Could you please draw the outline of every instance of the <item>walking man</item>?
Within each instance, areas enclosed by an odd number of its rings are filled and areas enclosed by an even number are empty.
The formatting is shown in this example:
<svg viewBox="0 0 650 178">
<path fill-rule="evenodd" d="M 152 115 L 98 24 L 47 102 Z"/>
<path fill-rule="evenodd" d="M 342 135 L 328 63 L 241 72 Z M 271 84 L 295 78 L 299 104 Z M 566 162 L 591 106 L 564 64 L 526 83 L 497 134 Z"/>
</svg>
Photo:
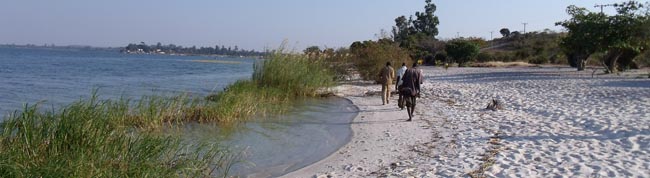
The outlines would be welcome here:
<svg viewBox="0 0 650 178">
<path fill-rule="evenodd" d="M 380 78 L 380 82 L 382 85 L 382 101 L 383 105 L 388 104 L 389 104 L 390 92 L 390 87 L 395 75 L 394 70 L 391 66 L 391 62 L 387 62 L 385 67 L 381 69 Z"/>
<path fill-rule="evenodd" d="M 423 77 L 421 71 L 417 67 L 417 63 L 414 63 L 412 68 L 406 70 L 402 79 L 403 83 L 399 92 L 404 97 L 406 108 L 407 106 L 407 111 L 409 118 L 407 121 L 412 121 L 413 113 L 415 109 L 416 101 L 416 97 L 419 97 L 420 93 L 421 85 L 423 81 Z"/>
<path fill-rule="evenodd" d="M 406 63 L 402 63 L 402 67 L 397 71 L 397 80 L 395 88 L 398 92 L 398 97 L 399 95 L 398 102 L 398 107 L 403 110 L 404 108 L 404 104 L 403 95 L 399 92 L 402 84 L 404 84 L 403 83 L 402 79 L 405 72 L 407 70 Z"/>
</svg>

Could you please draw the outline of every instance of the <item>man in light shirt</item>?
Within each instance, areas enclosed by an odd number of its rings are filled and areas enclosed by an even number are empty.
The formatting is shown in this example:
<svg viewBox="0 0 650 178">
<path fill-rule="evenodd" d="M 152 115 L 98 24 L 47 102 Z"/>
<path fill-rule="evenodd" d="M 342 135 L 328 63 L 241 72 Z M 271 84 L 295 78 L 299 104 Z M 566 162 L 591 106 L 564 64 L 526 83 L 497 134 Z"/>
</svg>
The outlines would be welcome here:
<svg viewBox="0 0 650 178">
<path fill-rule="evenodd" d="M 402 63 L 402 67 L 397 71 L 397 80 L 396 85 L 395 87 L 398 92 L 399 97 L 398 100 L 398 107 L 403 110 L 404 108 L 404 104 L 403 95 L 399 94 L 399 86 L 401 86 L 403 82 L 402 79 L 407 69 L 406 64 L 407 63 Z"/>
</svg>

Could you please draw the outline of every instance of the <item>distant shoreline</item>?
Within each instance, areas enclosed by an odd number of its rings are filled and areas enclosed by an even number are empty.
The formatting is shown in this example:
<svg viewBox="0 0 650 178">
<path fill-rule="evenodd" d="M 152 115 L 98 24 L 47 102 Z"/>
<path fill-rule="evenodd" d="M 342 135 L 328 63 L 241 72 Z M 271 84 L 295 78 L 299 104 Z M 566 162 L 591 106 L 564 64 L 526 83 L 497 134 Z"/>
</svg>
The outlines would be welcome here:
<svg viewBox="0 0 650 178">
<path fill-rule="evenodd" d="M 232 55 L 201 54 L 172 53 L 167 54 L 165 53 L 152 53 L 124 52 L 124 47 L 98 47 L 82 45 L 68 45 L 64 46 L 48 45 L 38 45 L 28 44 L 24 45 L 8 44 L 0 44 L 0 48 L 25 49 L 34 49 L 55 50 L 59 50 L 82 51 L 103 51 L 120 53 L 124 54 L 145 55 L 156 55 L 179 56 L 194 56 L 215 57 L 219 57 L 242 58 L 246 58 L 261 59 L 265 57 L 263 56 L 256 55 L 254 56 Z"/>
</svg>

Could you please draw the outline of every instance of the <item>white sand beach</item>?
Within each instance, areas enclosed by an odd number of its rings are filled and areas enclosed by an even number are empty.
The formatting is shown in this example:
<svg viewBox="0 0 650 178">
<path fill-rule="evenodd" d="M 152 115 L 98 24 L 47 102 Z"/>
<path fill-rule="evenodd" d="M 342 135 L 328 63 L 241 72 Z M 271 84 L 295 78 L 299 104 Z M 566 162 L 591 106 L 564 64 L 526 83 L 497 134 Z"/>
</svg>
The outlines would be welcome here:
<svg viewBox="0 0 650 178">
<path fill-rule="evenodd" d="M 422 67 L 426 78 L 422 96 L 418 101 L 414 122 L 406 122 L 407 116 L 406 111 L 396 108 L 397 96 L 393 96 L 390 105 L 381 105 L 380 95 L 367 95 L 379 92 L 381 86 L 362 82 L 352 82 L 335 87 L 337 94 L 351 100 L 361 111 L 352 123 L 353 135 L 350 142 L 328 157 L 314 164 L 284 176 L 293 177 L 508 177 L 650 177 L 650 81 L 647 69 L 621 75 L 593 75 L 591 70 L 579 72 L 572 68 L 556 67 L 534 68 L 451 68 L 447 70 L 431 67 Z M 494 98 L 504 102 L 505 109 L 496 111 L 486 110 L 487 103 Z"/>
</svg>

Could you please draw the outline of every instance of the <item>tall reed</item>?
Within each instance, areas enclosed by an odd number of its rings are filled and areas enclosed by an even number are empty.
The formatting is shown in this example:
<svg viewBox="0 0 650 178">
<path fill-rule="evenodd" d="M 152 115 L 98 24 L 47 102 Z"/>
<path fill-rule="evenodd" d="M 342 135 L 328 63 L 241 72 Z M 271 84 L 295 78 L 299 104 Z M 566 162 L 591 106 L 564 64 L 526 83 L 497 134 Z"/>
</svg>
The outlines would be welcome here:
<svg viewBox="0 0 650 178">
<path fill-rule="evenodd" d="M 22 112 L 16 112 L 8 117 L 0 125 L 1 130 L 0 137 L 0 176 L 5 177 L 196 177 L 216 175 L 227 171 L 231 161 L 236 154 L 230 154 L 222 147 L 215 144 L 199 143 L 192 145 L 186 145 L 177 137 L 166 135 L 149 133 L 121 125 L 120 120 L 129 117 L 128 101 L 122 100 L 115 101 L 105 100 L 98 100 L 95 94 L 91 99 L 79 101 L 62 108 L 59 112 L 39 112 L 37 105 L 25 106 Z"/>
<path fill-rule="evenodd" d="M 309 60 L 307 56 L 287 53 L 281 49 L 269 56 L 264 60 L 260 61 L 254 65 L 254 72 L 251 80 L 246 80 L 238 81 L 228 87 L 223 91 L 212 97 L 214 102 L 207 105 L 203 112 L 203 118 L 210 120 L 216 120 L 226 123 L 236 121 L 244 120 L 256 114 L 280 113 L 286 110 L 292 101 L 304 97 L 312 97 L 317 95 L 319 91 L 334 84 L 334 74 L 323 61 L 315 60 Z"/>
</svg>

